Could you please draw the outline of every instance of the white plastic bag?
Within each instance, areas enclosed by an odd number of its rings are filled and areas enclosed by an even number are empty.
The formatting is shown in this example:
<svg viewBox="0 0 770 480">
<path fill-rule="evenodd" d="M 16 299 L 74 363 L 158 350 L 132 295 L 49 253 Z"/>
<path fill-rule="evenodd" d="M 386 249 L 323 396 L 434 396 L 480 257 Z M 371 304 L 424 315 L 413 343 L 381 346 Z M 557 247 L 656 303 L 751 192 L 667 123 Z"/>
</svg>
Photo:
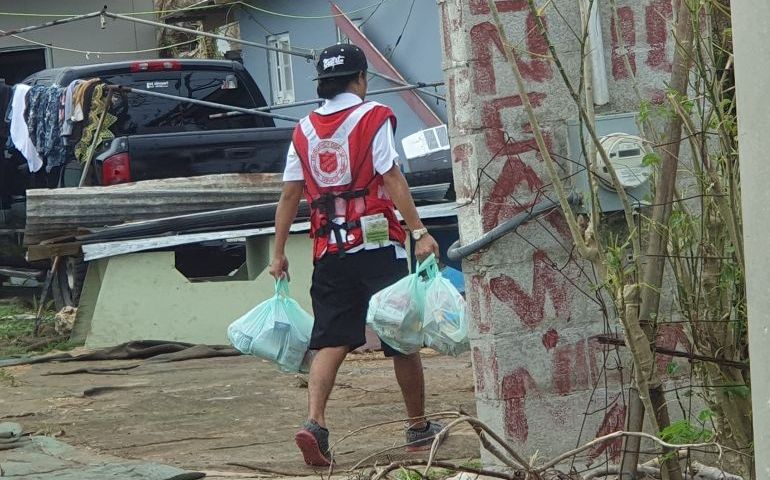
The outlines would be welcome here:
<svg viewBox="0 0 770 480">
<path fill-rule="evenodd" d="M 432 273 L 432 277 L 427 287 L 425 295 L 423 314 L 423 329 L 425 345 L 443 354 L 456 356 L 471 349 L 468 336 L 468 319 L 466 313 L 466 304 L 465 300 L 453 284 L 436 269 Z"/>
<path fill-rule="evenodd" d="M 275 362 L 281 370 L 290 373 L 307 372 L 309 365 L 308 347 L 313 326 L 313 317 L 302 309 L 298 303 L 289 297 L 288 283 L 284 278 L 276 282 L 275 295 L 233 322 L 228 328 L 228 339 L 233 346 L 242 353 Z"/>
<path fill-rule="evenodd" d="M 407 276 L 390 286 L 376 293 L 370 300 L 367 316 L 367 322 L 384 342 L 403 354 L 410 354 L 418 352 L 423 347 L 422 318 L 425 292 L 429 279 L 427 268 L 432 264 L 428 261 L 435 263 L 432 256 L 423 263 L 418 263 L 414 273 Z"/>
</svg>

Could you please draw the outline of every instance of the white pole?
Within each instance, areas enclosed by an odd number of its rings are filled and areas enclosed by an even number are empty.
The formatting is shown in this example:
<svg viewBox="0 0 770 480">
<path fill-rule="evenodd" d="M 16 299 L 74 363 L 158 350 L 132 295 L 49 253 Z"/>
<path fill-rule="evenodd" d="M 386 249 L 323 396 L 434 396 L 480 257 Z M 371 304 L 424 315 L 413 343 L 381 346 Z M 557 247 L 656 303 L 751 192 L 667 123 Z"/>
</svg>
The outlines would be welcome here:
<svg viewBox="0 0 770 480">
<path fill-rule="evenodd" d="M 593 82 L 593 97 L 595 105 L 606 105 L 609 101 L 609 94 L 606 65 L 605 52 L 599 15 L 599 0 L 594 0 L 589 16 L 588 28 L 590 51 L 589 53 L 591 62 Z"/>
<path fill-rule="evenodd" d="M 767 79 L 770 74 L 770 44 L 767 40 L 770 33 L 770 1 L 731 1 L 738 123 L 743 230 L 744 238 L 750 363 L 753 367 L 751 377 L 755 470 L 757 479 L 770 479 L 770 384 L 765 369 L 770 362 L 770 321 L 767 316 L 770 311 L 770 255 L 766 254 L 770 230 L 770 169 L 766 163 L 770 149 L 770 103 L 766 92 Z"/>
</svg>

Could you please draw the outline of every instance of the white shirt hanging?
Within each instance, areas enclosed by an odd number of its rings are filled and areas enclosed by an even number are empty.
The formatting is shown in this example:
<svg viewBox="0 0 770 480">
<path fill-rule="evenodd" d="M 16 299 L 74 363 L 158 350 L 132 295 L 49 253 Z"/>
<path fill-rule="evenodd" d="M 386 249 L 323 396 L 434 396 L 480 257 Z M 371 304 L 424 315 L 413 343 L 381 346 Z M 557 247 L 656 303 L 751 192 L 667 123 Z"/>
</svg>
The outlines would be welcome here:
<svg viewBox="0 0 770 480">
<path fill-rule="evenodd" d="M 27 161 L 30 172 L 37 172 L 42 168 L 43 162 L 30 138 L 27 124 L 25 120 L 24 115 L 26 108 L 26 95 L 31 87 L 24 84 L 18 84 L 14 86 L 13 95 L 10 128 L 10 136 L 14 146 L 25 158 Z"/>
</svg>

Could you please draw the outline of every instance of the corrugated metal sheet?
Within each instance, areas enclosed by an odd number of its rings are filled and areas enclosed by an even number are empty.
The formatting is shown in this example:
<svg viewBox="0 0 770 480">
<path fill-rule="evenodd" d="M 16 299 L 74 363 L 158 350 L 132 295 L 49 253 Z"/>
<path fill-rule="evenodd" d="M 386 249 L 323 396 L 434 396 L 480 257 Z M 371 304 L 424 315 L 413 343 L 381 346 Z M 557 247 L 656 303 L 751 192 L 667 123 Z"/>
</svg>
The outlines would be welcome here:
<svg viewBox="0 0 770 480">
<path fill-rule="evenodd" d="M 90 229 L 125 223 L 242 206 L 276 202 L 280 196 L 282 185 L 280 174 L 228 174 L 196 177 L 146 181 L 105 187 L 94 187 L 29 190 L 27 196 L 27 218 L 25 230 L 25 245 L 35 244 L 47 239 L 73 234 L 80 229 Z"/>
</svg>

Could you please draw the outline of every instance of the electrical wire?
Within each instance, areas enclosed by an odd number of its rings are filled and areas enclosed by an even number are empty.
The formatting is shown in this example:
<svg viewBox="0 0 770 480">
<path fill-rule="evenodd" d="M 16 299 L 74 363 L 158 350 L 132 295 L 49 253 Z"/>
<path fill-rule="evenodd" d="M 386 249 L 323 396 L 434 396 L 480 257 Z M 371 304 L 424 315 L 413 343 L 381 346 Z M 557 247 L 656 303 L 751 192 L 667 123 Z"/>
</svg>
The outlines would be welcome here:
<svg viewBox="0 0 770 480">
<path fill-rule="evenodd" d="M 177 9 L 157 10 L 134 12 L 126 12 L 120 14 L 127 15 L 153 15 L 171 13 L 177 13 L 183 11 L 191 11 L 218 8 L 229 5 L 229 4 L 207 5 L 202 6 L 182 7 Z M 13 12 L 0 12 L 0 16 L 32 17 L 45 18 L 66 18 L 78 15 L 80 14 L 57 14 L 35 13 Z M 230 3 L 233 4 L 242 4 L 242 1 L 237 1 Z"/>
<path fill-rule="evenodd" d="M 272 11 L 259 7 L 254 6 L 242 0 L 221 4 L 184 7 L 176 9 L 143 11 L 137 12 L 130 12 L 120 13 L 123 15 L 154 15 L 176 13 L 186 11 L 192 11 L 209 9 L 235 5 L 240 5 L 268 14 L 281 17 L 299 19 L 326 19 L 353 14 L 373 8 L 377 8 L 388 0 L 381 0 L 377 3 L 339 14 L 312 16 L 295 15 Z M 78 14 L 58 14 L 36 13 L 12 12 L 0 12 L 0 17 L 5 16 L 31 17 L 48 18 L 65 18 L 74 16 Z"/>
<path fill-rule="evenodd" d="M 85 54 L 87 56 L 92 55 L 123 55 L 155 52 L 161 50 L 199 42 L 198 38 L 177 43 L 161 47 L 128 51 L 102 51 L 84 50 L 66 47 L 62 47 L 33 40 L 17 35 L 9 35 L 12 37 L 28 43 L 56 50 Z M 0 29 L 0 33 L 4 33 L 6 32 Z"/>
<path fill-rule="evenodd" d="M 362 29 L 376 13 L 382 5 L 382 2 L 380 2 L 369 15 L 357 28 Z"/>
<path fill-rule="evenodd" d="M 341 16 L 347 16 L 373 8 L 377 8 L 388 0 L 380 0 L 379 2 L 370 5 L 346 12 L 342 12 L 341 14 L 336 14 L 316 16 L 309 16 L 288 14 L 272 11 L 258 7 L 242 1 L 238 2 L 244 6 L 255 10 L 264 13 L 276 16 L 288 18 L 309 20 L 318 19 L 326 19 L 335 18 Z"/>
<path fill-rule="evenodd" d="M 402 29 L 394 45 L 389 54 L 389 58 L 393 59 L 392 58 L 396 49 L 401 41 L 411 17 L 412 13 L 416 0 L 412 0 L 412 2 L 409 11 Z"/>
</svg>

